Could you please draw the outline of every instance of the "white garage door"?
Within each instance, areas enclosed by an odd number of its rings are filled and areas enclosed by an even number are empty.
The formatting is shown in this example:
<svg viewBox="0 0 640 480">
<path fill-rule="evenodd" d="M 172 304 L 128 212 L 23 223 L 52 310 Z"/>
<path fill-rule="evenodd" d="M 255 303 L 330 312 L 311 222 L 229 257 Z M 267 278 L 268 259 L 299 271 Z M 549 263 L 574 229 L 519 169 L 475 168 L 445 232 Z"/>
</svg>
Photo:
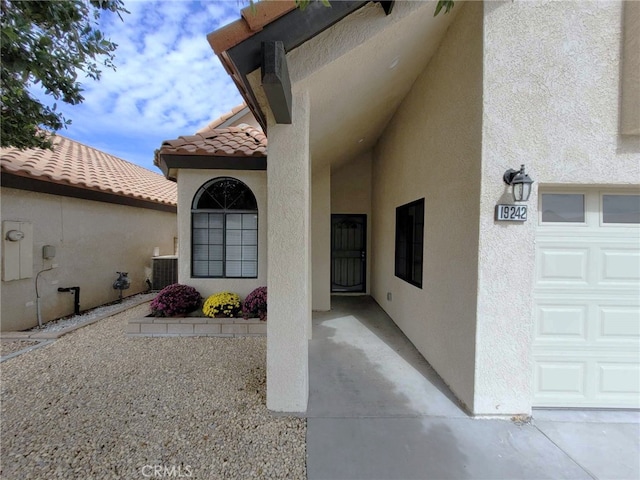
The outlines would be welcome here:
<svg viewBox="0 0 640 480">
<path fill-rule="evenodd" d="M 638 191 L 599 191 L 541 190 L 539 201 L 539 214 L 536 241 L 536 273 L 533 350 L 535 367 L 534 374 L 534 406 L 640 408 L 640 195 Z"/>
</svg>

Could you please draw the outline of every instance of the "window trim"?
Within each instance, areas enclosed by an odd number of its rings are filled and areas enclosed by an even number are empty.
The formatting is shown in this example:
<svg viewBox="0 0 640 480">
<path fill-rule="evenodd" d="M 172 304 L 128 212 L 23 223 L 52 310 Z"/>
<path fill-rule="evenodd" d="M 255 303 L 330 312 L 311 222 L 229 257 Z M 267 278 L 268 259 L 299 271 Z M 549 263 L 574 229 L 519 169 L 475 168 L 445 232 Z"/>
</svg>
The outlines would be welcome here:
<svg viewBox="0 0 640 480">
<path fill-rule="evenodd" d="M 424 276 L 424 248 L 425 244 L 424 239 L 425 198 L 423 197 L 419 199 L 400 206 L 396 207 L 396 215 L 394 255 L 394 273 L 396 277 L 418 288 L 422 289 Z M 398 253 L 399 241 L 398 243 L 399 235 L 399 222 L 400 214 L 403 209 L 407 209 L 420 204 L 422 208 L 422 221 L 421 244 L 422 251 L 421 254 L 421 268 L 419 281 L 414 280 L 413 275 L 414 273 L 413 268 L 410 275 L 405 277 L 398 273 Z M 410 264 L 414 264 L 413 260 Z"/>
<path fill-rule="evenodd" d="M 258 278 L 259 274 L 259 251 L 260 247 L 259 228 L 259 212 L 257 199 L 251 188 L 244 182 L 236 178 L 227 176 L 221 176 L 209 180 L 202 184 L 196 191 L 193 197 L 191 204 L 190 243 L 190 278 L 207 279 L 218 279 L 249 280 Z M 227 238 L 226 240 L 227 224 L 227 214 L 254 214 L 256 217 L 256 267 L 254 276 L 227 276 L 226 273 Z M 215 213 L 222 214 L 222 231 L 223 229 L 222 258 L 223 276 L 201 275 L 195 275 L 194 270 L 194 214 L 209 214 Z M 254 199 L 256 204 L 256 209 L 196 209 L 196 198 L 200 198 L 204 190 L 218 181 L 232 180 L 241 184 L 250 192 Z"/>
</svg>

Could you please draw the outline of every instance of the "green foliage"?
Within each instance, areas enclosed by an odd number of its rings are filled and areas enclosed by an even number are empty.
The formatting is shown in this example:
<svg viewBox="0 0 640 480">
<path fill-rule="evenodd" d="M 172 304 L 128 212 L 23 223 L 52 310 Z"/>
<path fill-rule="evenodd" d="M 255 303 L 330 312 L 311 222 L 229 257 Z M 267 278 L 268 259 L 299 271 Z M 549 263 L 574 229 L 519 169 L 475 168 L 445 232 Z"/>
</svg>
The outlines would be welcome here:
<svg viewBox="0 0 640 480">
<path fill-rule="evenodd" d="M 436 6 L 435 12 L 434 13 L 434 17 L 438 15 L 444 7 L 445 13 L 449 13 L 452 8 L 453 8 L 454 4 L 454 0 L 439 0 Z"/>
<path fill-rule="evenodd" d="M 50 107 L 43 104 L 29 93 L 29 86 L 40 84 L 47 95 L 69 104 L 78 104 L 84 100 L 78 74 L 82 72 L 91 79 L 100 79 L 101 67 L 115 68 L 113 62 L 116 45 L 104 37 L 97 27 L 101 12 L 106 11 L 117 14 L 128 13 L 120 0 L 0 0 L 0 44 L 2 63 L 1 70 L 0 100 L 1 118 L 0 145 L 21 148 L 52 148 L 51 139 L 45 129 L 56 131 L 71 123 L 56 111 L 56 102 Z"/>
</svg>

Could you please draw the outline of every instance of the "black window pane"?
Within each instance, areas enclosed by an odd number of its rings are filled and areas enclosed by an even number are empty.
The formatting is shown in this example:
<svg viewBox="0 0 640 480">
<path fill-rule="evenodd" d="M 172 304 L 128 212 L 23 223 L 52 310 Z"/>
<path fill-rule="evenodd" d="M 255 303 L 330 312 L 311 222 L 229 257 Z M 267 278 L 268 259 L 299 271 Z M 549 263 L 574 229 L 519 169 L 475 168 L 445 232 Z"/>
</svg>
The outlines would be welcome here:
<svg viewBox="0 0 640 480">
<path fill-rule="evenodd" d="M 192 231 L 192 275 L 196 277 L 221 278 L 239 277 L 252 278 L 257 277 L 258 226 L 257 203 L 251 190 L 243 183 L 235 179 L 223 177 L 211 181 L 202 186 L 193 198 Z M 197 210 L 216 210 L 216 212 L 203 212 Z M 237 212 L 244 209 L 249 212 Z"/>
<path fill-rule="evenodd" d="M 424 232 L 424 199 L 396 208 L 396 233 L 395 256 L 395 275 L 408 282 L 419 287 L 422 287 L 423 253 L 422 255 Z"/>
<path fill-rule="evenodd" d="M 239 210 L 257 210 L 257 203 L 255 197 L 249 188 L 243 183 L 236 179 L 223 177 L 214 180 L 206 184 L 195 196 L 193 207 L 195 209 L 211 209 L 228 210 L 232 209 Z"/>
</svg>

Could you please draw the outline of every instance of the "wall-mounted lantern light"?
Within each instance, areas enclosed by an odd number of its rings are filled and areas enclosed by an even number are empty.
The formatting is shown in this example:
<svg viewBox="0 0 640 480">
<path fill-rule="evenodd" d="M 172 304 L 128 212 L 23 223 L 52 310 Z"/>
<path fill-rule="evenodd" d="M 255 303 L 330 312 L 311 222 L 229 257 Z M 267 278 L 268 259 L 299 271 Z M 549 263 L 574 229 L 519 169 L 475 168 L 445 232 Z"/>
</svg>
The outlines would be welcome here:
<svg viewBox="0 0 640 480">
<path fill-rule="evenodd" d="M 531 188 L 533 181 L 525 172 L 525 166 L 522 164 L 520 170 L 518 171 L 511 169 L 507 170 L 503 175 L 503 179 L 506 184 L 512 186 L 514 201 L 519 202 L 524 201 L 528 201 L 531 193 Z"/>
</svg>

